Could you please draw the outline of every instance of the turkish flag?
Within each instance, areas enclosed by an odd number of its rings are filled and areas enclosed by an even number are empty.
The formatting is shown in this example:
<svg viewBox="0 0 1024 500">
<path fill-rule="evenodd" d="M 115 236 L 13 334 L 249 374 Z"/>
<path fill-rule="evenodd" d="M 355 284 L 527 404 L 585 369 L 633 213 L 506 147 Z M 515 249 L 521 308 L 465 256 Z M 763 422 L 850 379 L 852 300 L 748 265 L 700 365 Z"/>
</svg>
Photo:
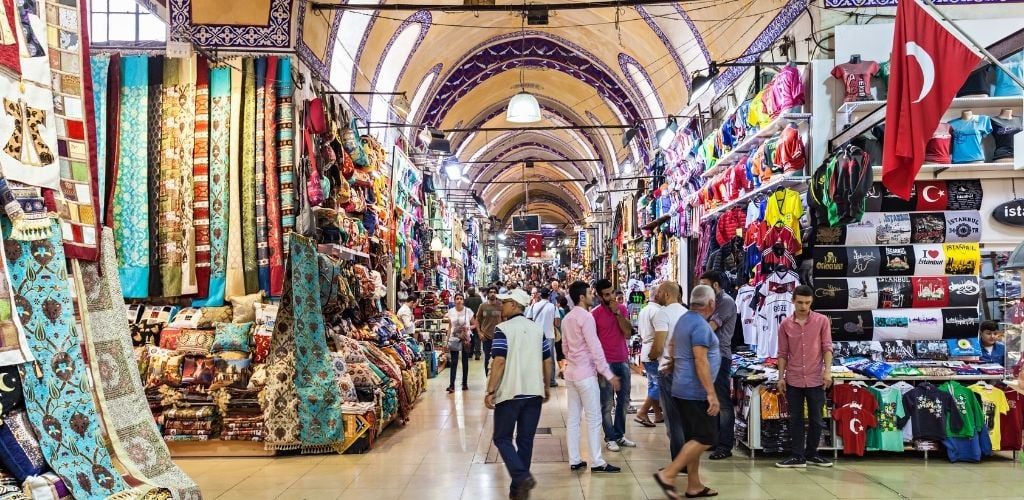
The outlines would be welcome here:
<svg viewBox="0 0 1024 500">
<path fill-rule="evenodd" d="M 948 203 L 948 192 L 945 180 L 931 180 L 929 181 L 917 181 L 916 186 L 917 196 L 915 210 L 924 212 L 933 211 L 946 211 Z"/>
<path fill-rule="evenodd" d="M 541 257 L 543 252 L 543 238 L 541 234 L 527 234 L 525 237 L 525 249 L 528 257 Z"/>
<path fill-rule="evenodd" d="M 916 175 L 924 161 L 926 145 L 959 89 L 981 58 L 954 36 L 915 0 L 902 0 L 897 5 L 895 31 L 892 50 L 886 116 L 886 139 L 883 151 L 883 183 L 888 190 L 905 200 L 909 199 Z"/>
</svg>

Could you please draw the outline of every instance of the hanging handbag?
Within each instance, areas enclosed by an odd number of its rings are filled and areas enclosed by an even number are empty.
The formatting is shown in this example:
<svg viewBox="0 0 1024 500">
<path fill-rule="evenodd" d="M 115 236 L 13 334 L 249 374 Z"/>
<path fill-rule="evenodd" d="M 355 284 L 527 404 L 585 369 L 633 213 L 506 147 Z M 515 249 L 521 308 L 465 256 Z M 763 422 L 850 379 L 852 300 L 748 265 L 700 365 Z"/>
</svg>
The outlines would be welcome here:
<svg viewBox="0 0 1024 500">
<path fill-rule="evenodd" d="M 324 120 L 322 103 L 319 99 L 315 99 L 306 103 L 306 117 L 303 135 L 307 171 L 306 180 L 306 193 L 308 202 L 314 206 L 319 206 L 323 203 L 324 195 L 321 179 L 317 165 L 318 153 L 317 140 L 315 136 L 317 128 L 314 115 L 318 115 L 321 122 L 322 130 L 327 130 Z M 320 110 L 314 113 L 315 108 Z"/>
<path fill-rule="evenodd" d="M 343 142 L 344 148 L 351 156 L 354 164 L 358 167 L 365 167 L 369 165 L 369 159 L 366 153 L 363 142 L 358 130 L 358 123 L 356 118 L 352 118 L 347 121 L 348 125 L 343 132 Z"/>
</svg>

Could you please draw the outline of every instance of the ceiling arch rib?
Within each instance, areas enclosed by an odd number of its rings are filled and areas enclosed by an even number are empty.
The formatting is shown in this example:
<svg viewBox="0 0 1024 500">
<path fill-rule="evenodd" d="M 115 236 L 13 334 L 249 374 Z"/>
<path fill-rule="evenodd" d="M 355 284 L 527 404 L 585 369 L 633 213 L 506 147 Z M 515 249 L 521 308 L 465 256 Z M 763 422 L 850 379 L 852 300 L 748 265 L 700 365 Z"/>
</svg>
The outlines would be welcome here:
<svg viewBox="0 0 1024 500">
<path fill-rule="evenodd" d="M 507 225 L 512 215 L 518 213 L 520 209 L 525 207 L 528 213 L 544 210 L 546 208 L 550 211 L 561 216 L 561 222 L 569 223 L 583 219 L 584 214 L 556 194 L 537 190 L 531 190 L 528 203 L 525 195 L 521 192 L 511 196 L 496 208 L 494 214 L 502 221 L 503 225 Z M 542 218 L 542 223 L 546 222 Z"/>
<path fill-rule="evenodd" d="M 501 142 L 494 143 L 490 147 L 481 149 L 480 153 L 473 161 L 486 161 L 504 159 L 518 150 L 528 148 L 533 151 L 541 151 L 554 155 L 555 159 L 566 160 L 578 158 L 580 153 L 574 151 L 569 145 L 550 135 L 532 134 L 526 136 L 509 135 Z M 479 182 L 482 174 L 493 168 L 494 164 L 484 164 L 483 168 L 478 169 L 472 179 L 475 182 Z M 583 175 L 583 169 L 574 164 L 578 172 Z"/>
<path fill-rule="evenodd" d="M 427 94 L 438 76 L 443 66 L 441 63 L 437 63 L 431 69 L 423 78 L 412 95 L 412 99 L 410 103 L 410 110 L 408 114 L 408 123 L 413 123 L 413 117 L 418 113 L 419 109 L 427 98 Z"/>
<path fill-rule="evenodd" d="M 506 156 L 500 156 L 493 158 L 494 162 L 479 171 L 473 186 L 483 186 L 480 194 L 486 194 L 502 186 L 498 181 L 511 180 L 517 181 L 522 180 L 522 164 L 517 160 L 525 160 L 526 158 L 511 159 Z M 528 180 L 534 180 L 539 176 L 538 166 L 546 166 L 559 180 L 587 178 L 575 164 L 568 164 L 577 168 L 566 168 L 564 162 L 551 162 L 544 160 L 535 160 L 533 170 L 527 169 Z M 585 181 L 576 181 L 569 183 L 559 183 L 575 186 L 577 191 L 565 191 L 579 201 L 583 198 L 583 186 Z M 507 163 L 514 160 L 518 163 Z M 527 147 L 519 151 L 531 149 Z"/>
<path fill-rule="evenodd" d="M 512 181 L 517 182 L 522 180 L 519 172 L 512 170 L 507 170 L 493 183 L 487 185 L 489 189 L 498 189 L 496 193 L 485 192 L 480 195 L 486 200 L 490 200 L 490 207 L 502 207 L 508 199 L 523 196 L 528 190 L 532 201 L 539 193 L 557 197 L 568 207 L 573 207 L 573 212 L 583 215 L 589 213 L 588 203 L 581 188 L 571 189 L 572 184 L 557 181 L 564 179 L 551 164 L 541 164 L 534 167 L 534 171 L 530 172 L 527 184 L 518 183 L 514 184 L 497 184 L 503 181 Z"/>
<path fill-rule="evenodd" d="M 482 178 L 496 167 L 510 165 L 509 162 L 523 162 L 532 160 L 537 163 L 558 160 L 559 169 L 563 171 L 569 178 L 585 178 L 589 179 L 594 169 L 585 170 L 578 164 L 586 162 L 566 161 L 564 160 L 575 160 L 563 151 L 545 144 L 533 142 L 518 142 L 512 146 L 501 151 L 489 155 L 480 161 L 491 162 L 482 164 L 481 168 L 477 169 L 472 180 L 476 183 L 486 183 L 492 181 L 496 177 L 497 173 L 488 178 Z M 570 165 L 574 167 L 571 172 L 559 165 Z M 545 158 L 535 154 L 540 153 L 544 156 L 550 156 Z"/>
</svg>

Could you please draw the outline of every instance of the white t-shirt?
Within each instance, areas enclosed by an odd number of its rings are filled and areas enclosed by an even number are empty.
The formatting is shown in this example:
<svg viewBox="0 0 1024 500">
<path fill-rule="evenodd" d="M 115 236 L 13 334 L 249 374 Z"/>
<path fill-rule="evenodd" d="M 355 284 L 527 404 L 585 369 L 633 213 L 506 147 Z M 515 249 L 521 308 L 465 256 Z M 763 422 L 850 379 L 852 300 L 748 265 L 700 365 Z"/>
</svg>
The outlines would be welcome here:
<svg viewBox="0 0 1024 500">
<path fill-rule="evenodd" d="M 766 297 L 764 303 L 759 311 L 755 321 L 757 328 L 757 357 L 762 358 L 777 357 L 778 344 L 778 332 L 782 321 L 793 313 L 792 293 L 769 293 Z"/>
<path fill-rule="evenodd" d="M 407 335 L 413 335 L 415 332 L 415 320 L 413 311 L 407 304 L 403 304 L 396 313 L 403 323 Z"/>
<path fill-rule="evenodd" d="M 755 320 L 756 312 L 753 308 L 751 302 L 755 295 L 755 287 L 748 285 L 744 285 L 737 290 L 736 303 L 741 321 L 744 343 L 748 345 L 756 345 L 756 333 Z"/>
<path fill-rule="evenodd" d="M 650 301 L 640 312 L 638 318 L 638 331 L 642 341 L 642 345 L 640 357 L 641 362 L 647 362 L 649 354 L 655 338 L 655 331 L 653 322 L 656 315 L 663 308 L 658 304 Z"/>
<path fill-rule="evenodd" d="M 673 303 L 663 307 L 655 314 L 652 322 L 654 331 L 662 331 L 667 332 L 662 354 L 659 360 L 659 371 L 667 366 L 671 359 L 668 353 L 669 340 L 672 335 L 677 322 L 682 315 L 686 313 L 687 309 L 679 303 Z"/>
<path fill-rule="evenodd" d="M 450 338 L 460 338 L 459 336 L 461 332 L 460 328 L 463 327 L 470 329 L 473 317 L 473 313 L 471 309 L 464 306 L 462 311 L 457 311 L 454 307 L 449 310 L 447 316 L 452 329 L 453 334 Z"/>
<path fill-rule="evenodd" d="M 549 301 L 543 300 L 530 306 L 525 313 L 526 317 L 533 320 L 542 327 L 546 339 L 554 339 L 555 335 L 554 322 L 557 312 L 557 308 Z"/>
</svg>

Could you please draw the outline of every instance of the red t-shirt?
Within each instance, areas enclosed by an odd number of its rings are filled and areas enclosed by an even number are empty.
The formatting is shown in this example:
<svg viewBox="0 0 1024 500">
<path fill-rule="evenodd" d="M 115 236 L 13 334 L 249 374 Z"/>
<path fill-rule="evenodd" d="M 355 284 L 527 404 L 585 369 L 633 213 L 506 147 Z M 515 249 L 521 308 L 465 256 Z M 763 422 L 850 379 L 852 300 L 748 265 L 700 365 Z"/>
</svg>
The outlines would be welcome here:
<svg viewBox="0 0 1024 500">
<path fill-rule="evenodd" d="M 592 314 L 595 320 L 598 337 L 602 346 L 607 362 L 612 363 L 628 361 L 629 353 L 627 348 L 626 341 L 620 328 L 616 317 L 606 306 L 601 305 L 593 309 Z M 624 317 L 629 317 L 629 313 L 624 305 L 618 305 L 619 310 Z"/>
<path fill-rule="evenodd" d="M 924 161 L 929 163 L 946 164 L 952 163 L 951 156 L 951 141 L 952 137 L 951 130 L 951 126 L 947 123 L 940 123 L 933 135 L 926 144 L 925 157 Z"/>
<path fill-rule="evenodd" d="M 855 386 L 850 384 L 839 384 L 833 390 L 833 400 L 837 408 L 832 415 L 835 420 L 843 440 L 843 450 L 845 454 L 852 454 L 863 456 L 866 446 L 866 429 L 875 427 L 878 423 L 874 413 L 879 409 L 877 400 L 867 388 Z"/>
<path fill-rule="evenodd" d="M 1010 410 L 1006 413 L 1000 416 L 1000 422 L 1001 438 L 1000 449 L 1005 450 L 1021 450 L 1022 446 L 1022 432 L 1024 432 L 1024 395 L 1012 389 L 1005 389 L 1005 393 Z"/>
<path fill-rule="evenodd" d="M 805 154 L 805 146 L 798 130 L 793 127 L 786 127 L 781 133 L 774 154 L 773 162 L 782 168 L 783 173 L 787 173 L 804 169 L 806 159 Z"/>
<path fill-rule="evenodd" d="M 863 101 L 873 99 L 870 82 L 873 75 L 879 71 L 879 66 L 877 62 L 873 61 L 863 61 L 859 63 L 846 63 L 835 66 L 830 74 L 834 77 L 843 81 L 845 93 L 844 102 Z"/>
</svg>

